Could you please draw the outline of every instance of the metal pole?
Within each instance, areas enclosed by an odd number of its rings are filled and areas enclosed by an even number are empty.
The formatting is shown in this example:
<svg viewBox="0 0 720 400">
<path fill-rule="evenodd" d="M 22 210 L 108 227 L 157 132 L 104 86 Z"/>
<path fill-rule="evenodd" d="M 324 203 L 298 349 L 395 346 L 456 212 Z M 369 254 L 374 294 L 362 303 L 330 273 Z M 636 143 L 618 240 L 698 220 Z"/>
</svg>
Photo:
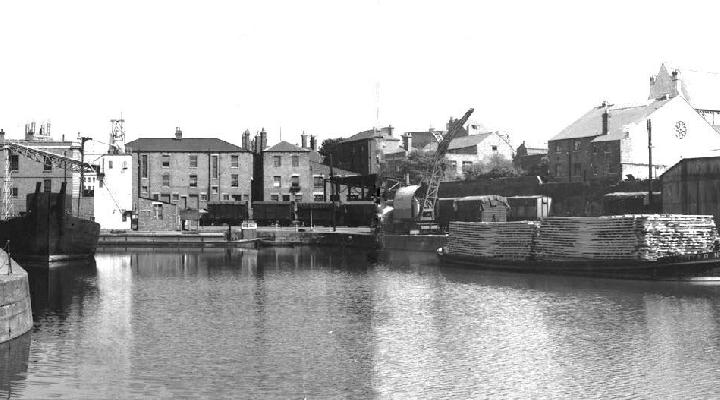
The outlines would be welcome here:
<svg viewBox="0 0 720 400">
<path fill-rule="evenodd" d="M 336 201 L 334 186 L 334 181 L 333 156 L 334 155 L 330 154 L 330 178 L 331 190 L 332 212 L 332 222 L 333 232 L 337 231 L 336 230 L 336 204 L 335 199 Z"/>
<path fill-rule="evenodd" d="M 648 203 L 651 208 L 653 201 L 653 192 L 652 183 L 653 175 L 652 152 L 652 127 L 651 120 L 647 119 L 648 144 L 648 166 L 649 170 L 648 187 Z"/>
<path fill-rule="evenodd" d="M 88 137 L 80 137 L 80 153 L 81 157 L 80 176 L 80 181 L 78 197 L 77 204 L 77 216 L 80 217 L 80 212 L 81 198 L 83 197 L 84 183 L 84 174 L 85 170 L 84 161 L 84 146 L 85 142 L 92 139 Z"/>
</svg>

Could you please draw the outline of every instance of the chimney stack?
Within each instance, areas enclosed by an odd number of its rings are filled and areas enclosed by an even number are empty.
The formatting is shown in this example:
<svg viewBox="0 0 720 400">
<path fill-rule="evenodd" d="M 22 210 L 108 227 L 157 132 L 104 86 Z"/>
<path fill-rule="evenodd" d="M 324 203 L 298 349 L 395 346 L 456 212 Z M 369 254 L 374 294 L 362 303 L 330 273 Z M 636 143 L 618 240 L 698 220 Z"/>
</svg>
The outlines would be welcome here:
<svg viewBox="0 0 720 400">
<path fill-rule="evenodd" d="M 4 144 L 5 138 L 5 133 L 3 129 L 0 129 L 0 142 L 3 142 Z"/>
<path fill-rule="evenodd" d="M 602 119 L 602 134 L 604 135 L 608 134 L 609 129 L 608 125 L 609 121 L 608 104 L 607 101 L 603 101 L 602 106 L 603 110 Z"/>
<path fill-rule="evenodd" d="M 181 140 L 182 138 L 182 129 L 181 131 L 180 127 L 176 127 L 175 136 L 175 140 Z"/>
<path fill-rule="evenodd" d="M 307 143 L 308 135 L 303 132 L 301 135 L 301 146 L 303 149 L 307 148 Z"/>
<path fill-rule="evenodd" d="M 266 147 L 267 149 L 267 133 L 264 128 L 262 128 L 260 134 L 260 151 L 263 151 Z"/>
<path fill-rule="evenodd" d="M 249 130 L 245 130 L 242 137 L 242 148 L 246 150 L 250 150 L 250 134 Z"/>
<path fill-rule="evenodd" d="M 405 149 L 405 150 L 409 152 L 411 150 L 412 144 L 412 135 L 408 132 L 406 132 L 402 137 L 403 142 L 403 146 Z"/>
<path fill-rule="evenodd" d="M 317 150 L 316 148 L 317 146 L 316 139 L 315 135 L 311 135 L 310 138 L 310 149 L 313 150 Z"/>
<path fill-rule="evenodd" d="M 25 139 L 26 141 L 30 141 L 34 140 L 34 128 L 33 124 L 29 123 L 26 123 L 25 126 Z"/>
</svg>

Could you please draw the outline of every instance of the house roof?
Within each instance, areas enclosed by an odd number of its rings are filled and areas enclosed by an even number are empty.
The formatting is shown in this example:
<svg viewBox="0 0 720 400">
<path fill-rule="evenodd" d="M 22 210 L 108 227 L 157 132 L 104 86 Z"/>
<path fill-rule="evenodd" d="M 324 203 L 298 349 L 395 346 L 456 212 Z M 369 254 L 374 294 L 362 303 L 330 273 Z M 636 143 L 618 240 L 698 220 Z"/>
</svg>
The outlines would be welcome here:
<svg viewBox="0 0 720 400">
<path fill-rule="evenodd" d="M 617 107 L 609 106 L 607 109 L 608 115 L 608 131 L 607 135 L 602 135 L 602 116 L 605 110 L 604 107 L 595 107 L 593 108 L 559 133 L 549 140 L 551 141 L 599 136 L 595 141 L 609 141 L 618 140 L 622 138 L 624 134 L 624 126 L 629 124 L 638 122 L 647 117 L 655 111 L 665 105 L 669 100 L 663 100 L 659 101 L 655 101 L 649 104 L 631 107 Z"/>
<path fill-rule="evenodd" d="M 547 148 L 538 148 L 526 147 L 526 150 L 527 154 L 525 155 L 540 155 L 549 153 Z"/>
<path fill-rule="evenodd" d="M 235 145 L 217 138 L 183 138 L 179 140 L 172 138 L 140 138 L 133 141 L 126 143 L 125 147 L 131 149 L 131 152 L 249 152 L 247 150 Z"/>
<path fill-rule="evenodd" d="M 462 136 L 463 137 L 454 138 L 450 143 L 448 149 L 449 150 L 459 149 L 477 145 L 483 141 L 488 137 L 494 133 L 490 132 L 487 132 L 474 135 Z"/>
<path fill-rule="evenodd" d="M 310 149 L 300 147 L 290 143 L 286 141 L 282 141 L 267 149 L 263 151 L 268 152 L 310 152 Z"/>
<path fill-rule="evenodd" d="M 360 132 L 348 138 L 343 140 L 342 142 L 347 142 L 363 140 L 367 140 L 375 138 L 383 138 L 386 140 L 401 140 L 392 136 L 391 131 L 391 127 L 384 127 L 379 129 L 372 129 Z"/>
</svg>

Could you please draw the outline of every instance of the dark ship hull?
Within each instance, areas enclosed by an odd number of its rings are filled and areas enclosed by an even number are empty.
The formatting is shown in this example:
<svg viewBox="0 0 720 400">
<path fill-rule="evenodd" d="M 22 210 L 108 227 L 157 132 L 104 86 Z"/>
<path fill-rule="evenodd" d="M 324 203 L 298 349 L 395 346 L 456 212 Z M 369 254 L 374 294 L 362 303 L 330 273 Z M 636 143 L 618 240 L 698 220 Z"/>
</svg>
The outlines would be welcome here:
<svg viewBox="0 0 720 400">
<path fill-rule="evenodd" d="M 98 223 L 77 217 L 71 215 L 71 200 L 62 189 L 60 193 L 50 193 L 36 192 L 27 196 L 27 212 L 24 216 L 13 218 L 0 222 L 0 246 L 7 248 L 13 257 L 19 260 L 50 262 L 67 260 L 88 259 L 94 256 L 98 241 L 100 227 Z"/>
</svg>

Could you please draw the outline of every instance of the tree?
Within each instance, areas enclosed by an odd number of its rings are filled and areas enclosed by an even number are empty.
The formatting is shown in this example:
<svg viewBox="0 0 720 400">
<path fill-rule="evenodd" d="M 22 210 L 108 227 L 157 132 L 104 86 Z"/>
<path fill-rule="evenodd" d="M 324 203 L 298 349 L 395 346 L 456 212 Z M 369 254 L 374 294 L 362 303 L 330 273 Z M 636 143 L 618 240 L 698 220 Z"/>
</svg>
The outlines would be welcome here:
<svg viewBox="0 0 720 400">
<path fill-rule="evenodd" d="M 332 138 L 330 139 L 325 139 L 322 143 L 318 151 L 323 157 L 323 164 L 330 165 L 330 154 L 336 154 L 336 150 L 337 144 L 344 140 L 343 138 Z"/>
<path fill-rule="evenodd" d="M 473 165 L 472 167 L 464 171 L 466 180 L 472 180 L 484 178 L 489 178 L 512 177 L 520 175 L 518 171 L 513 164 L 512 161 L 507 159 L 500 154 L 494 154 L 483 163 Z"/>
</svg>

